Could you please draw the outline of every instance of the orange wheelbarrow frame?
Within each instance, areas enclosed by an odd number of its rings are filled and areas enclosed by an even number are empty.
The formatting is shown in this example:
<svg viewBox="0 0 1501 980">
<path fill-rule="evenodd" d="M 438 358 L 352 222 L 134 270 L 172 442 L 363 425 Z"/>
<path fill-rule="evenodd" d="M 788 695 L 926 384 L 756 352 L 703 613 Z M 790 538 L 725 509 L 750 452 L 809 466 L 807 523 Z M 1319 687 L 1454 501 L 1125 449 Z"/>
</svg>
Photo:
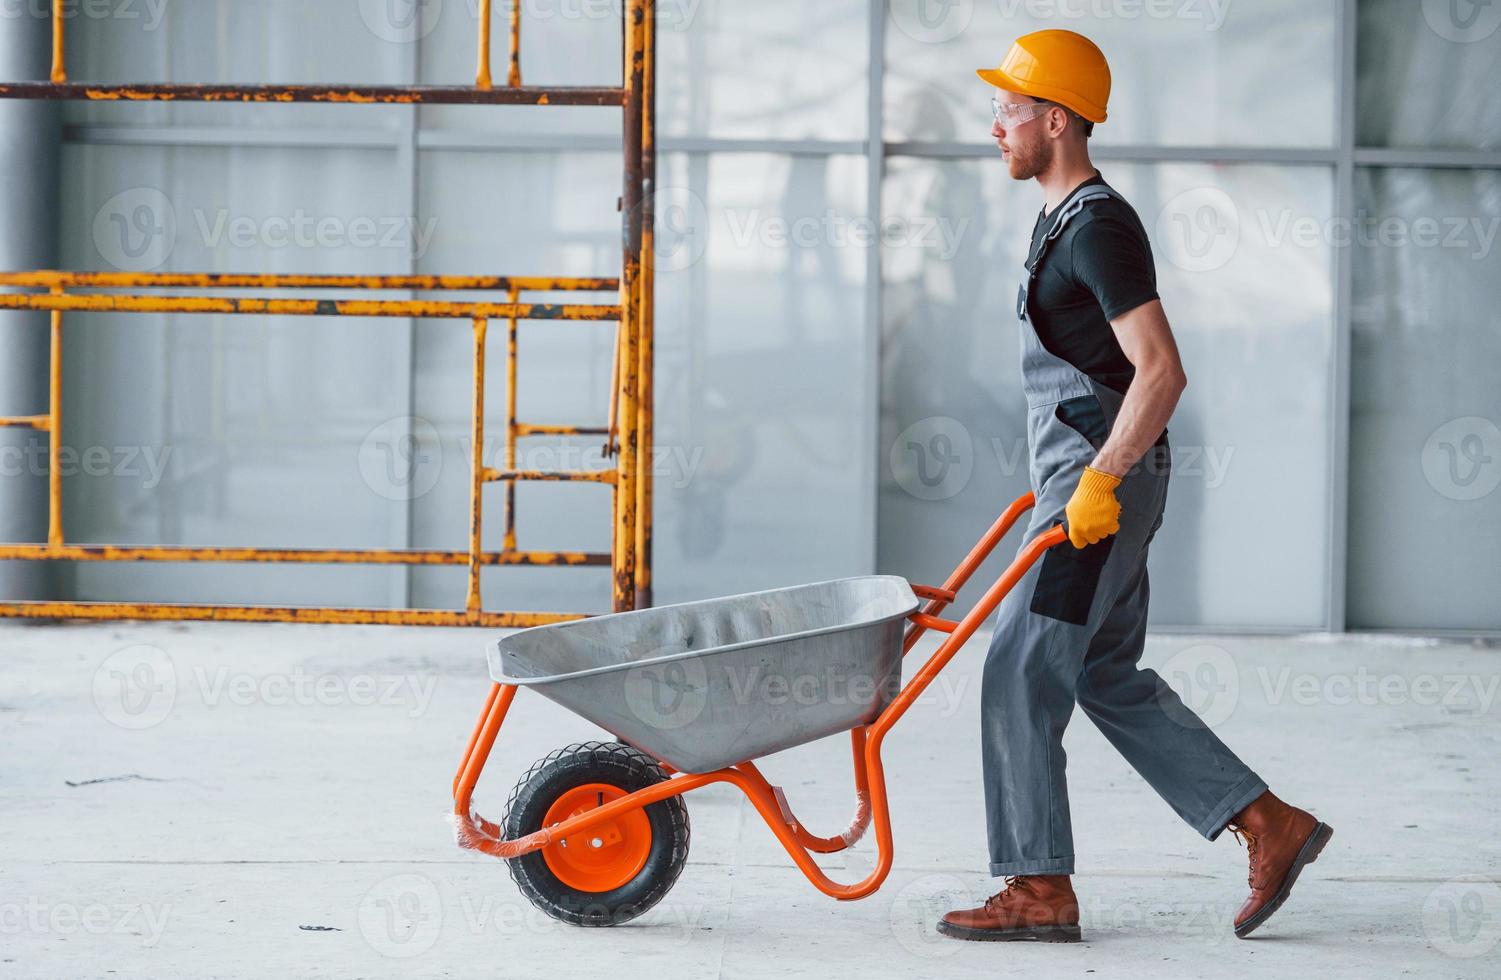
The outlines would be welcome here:
<svg viewBox="0 0 1501 980">
<path fill-rule="evenodd" d="M 1012 502 L 941 587 L 912 585 L 913 592 L 928 602 L 910 615 L 902 653 L 908 653 L 922 633 L 933 629 L 949 635 L 872 723 L 850 730 L 857 804 L 855 819 L 847 830 L 833 837 L 816 837 L 793 816 L 781 788 L 770 784 L 751 760 L 702 774 L 679 773 L 660 761 L 671 778 L 517 839 L 505 840 L 503 829 L 472 811 L 472 795 L 517 691 L 515 685 L 493 684 L 453 782 L 453 818 L 459 845 L 503 859 L 517 858 L 615 819 L 632 810 L 717 782 L 731 783 L 745 793 L 799 869 L 820 892 L 840 900 L 862 899 L 878 890 L 892 867 L 894 853 L 881 747 L 887 733 L 998 606 L 1008 592 L 1046 550 L 1068 539 L 1060 524 L 1027 543 L 1014 560 L 965 617 L 957 621 L 938 617 L 1016 522 L 1036 501 L 1030 492 Z M 860 840 L 873 822 L 878 852 L 875 870 L 858 882 L 843 885 L 827 877 L 811 855 L 840 852 Z"/>
</svg>

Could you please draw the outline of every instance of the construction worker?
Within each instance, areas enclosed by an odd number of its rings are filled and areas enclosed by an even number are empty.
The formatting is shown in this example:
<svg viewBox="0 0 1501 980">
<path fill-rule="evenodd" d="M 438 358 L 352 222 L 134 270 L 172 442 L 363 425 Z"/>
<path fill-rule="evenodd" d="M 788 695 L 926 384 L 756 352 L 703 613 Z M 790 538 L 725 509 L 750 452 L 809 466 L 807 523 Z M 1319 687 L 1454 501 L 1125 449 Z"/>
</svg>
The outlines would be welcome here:
<svg viewBox="0 0 1501 980">
<path fill-rule="evenodd" d="M 1187 382 L 1157 290 L 1149 240 L 1137 214 L 1091 163 L 1088 144 L 1094 125 L 1105 121 L 1111 80 L 1106 58 L 1091 40 L 1068 30 L 1046 30 L 1019 37 L 998 67 L 977 72 L 995 89 L 993 134 L 1012 178 L 1037 181 L 1044 195 L 1015 309 L 1020 326 L 1022 382 L 1027 399 L 1031 484 L 1037 498 L 1028 539 L 1063 521 L 1070 543 L 1049 550 L 1009 594 L 999 609 L 982 683 L 983 760 L 991 874 L 1006 879 L 1004 888 L 978 908 L 949 912 L 938 925 L 940 933 L 962 939 L 1079 941 L 1079 905 L 1070 882 L 1074 860 L 1062 738 L 1076 702 L 1140 774 L 1190 826 L 1212 841 L 1228 826 L 1248 846 L 1251 894 L 1235 918 L 1235 935 L 1246 937 L 1281 905 L 1302 868 L 1314 860 L 1332 834 L 1330 826 L 1283 802 L 1193 714 L 1153 670 L 1140 668 L 1148 608 L 1147 549 L 1163 518 L 1170 463 L 1166 425 Z"/>
</svg>

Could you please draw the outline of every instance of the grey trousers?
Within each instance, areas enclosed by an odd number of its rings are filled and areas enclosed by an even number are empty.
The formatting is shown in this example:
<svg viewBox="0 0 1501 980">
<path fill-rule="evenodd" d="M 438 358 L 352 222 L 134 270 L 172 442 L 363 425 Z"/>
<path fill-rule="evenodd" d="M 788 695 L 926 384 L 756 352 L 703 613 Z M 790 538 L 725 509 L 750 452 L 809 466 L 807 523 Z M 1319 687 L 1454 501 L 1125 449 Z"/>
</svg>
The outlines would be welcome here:
<svg viewBox="0 0 1501 980">
<path fill-rule="evenodd" d="M 1118 492 L 1123 504 L 1120 533 L 1080 551 L 1066 542 L 1043 555 L 1000 605 L 982 682 L 983 759 L 991 874 L 1073 874 L 1074 854 L 1062 739 L 1076 702 L 1110 742 L 1181 818 L 1207 839 L 1215 839 L 1233 816 L 1268 788 L 1179 698 L 1155 671 L 1137 666 L 1144 647 L 1149 590 L 1146 562 L 1149 545 L 1162 520 L 1168 479 L 1165 444 L 1157 468 L 1130 476 Z M 1059 522 L 1077 476 L 1058 474 L 1041 491 L 1027 535 L 1028 540 Z"/>
</svg>

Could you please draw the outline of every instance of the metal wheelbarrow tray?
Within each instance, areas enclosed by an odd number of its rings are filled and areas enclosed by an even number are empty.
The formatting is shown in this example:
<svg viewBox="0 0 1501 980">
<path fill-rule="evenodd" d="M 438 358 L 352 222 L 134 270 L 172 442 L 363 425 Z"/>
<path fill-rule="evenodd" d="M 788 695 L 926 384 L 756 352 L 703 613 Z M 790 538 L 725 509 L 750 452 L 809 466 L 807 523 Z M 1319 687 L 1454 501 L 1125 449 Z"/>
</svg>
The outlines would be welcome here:
<svg viewBox="0 0 1501 980">
<path fill-rule="evenodd" d="M 743 791 L 796 865 L 819 891 L 837 899 L 860 899 L 877 890 L 892 868 L 894 852 L 881 751 L 884 737 L 1046 550 L 1068 539 L 1061 526 L 1039 527 L 970 611 L 957 621 L 939 616 L 1034 500 L 1029 492 L 1006 509 L 941 587 L 911 585 L 896 576 L 866 576 L 619 614 L 521 631 L 490 644 L 488 654 L 493 684 L 454 778 L 451 818 L 459 846 L 504 859 L 521 892 L 548 915 L 580 926 L 616 925 L 643 913 L 665 895 L 685 866 L 690 828 L 684 794 L 712 783 L 728 783 Z M 615 735 L 619 741 L 579 743 L 549 754 L 521 777 L 498 824 L 473 812 L 474 791 L 519 688 L 530 687 Z M 830 837 L 813 834 L 794 815 L 782 790 L 765 779 L 753 759 L 846 729 L 850 737 L 856 795 L 855 815 L 847 829 Z M 876 840 L 875 868 L 860 881 L 846 884 L 830 879 L 812 857 L 848 849 L 873 827 Z M 948 634 L 923 664 L 901 685 L 902 659 L 928 629 Z"/>
<path fill-rule="evenodd" d="M 706 773 L 874 721 L 899 690 L 906 619 L 920 604 L 906 580 L 895 576 L 863 576 L 642 610 L 528 629 L 489 644 L 490 675 L 497 683 L 529 687 L 681 772 Z"/>
</svg>

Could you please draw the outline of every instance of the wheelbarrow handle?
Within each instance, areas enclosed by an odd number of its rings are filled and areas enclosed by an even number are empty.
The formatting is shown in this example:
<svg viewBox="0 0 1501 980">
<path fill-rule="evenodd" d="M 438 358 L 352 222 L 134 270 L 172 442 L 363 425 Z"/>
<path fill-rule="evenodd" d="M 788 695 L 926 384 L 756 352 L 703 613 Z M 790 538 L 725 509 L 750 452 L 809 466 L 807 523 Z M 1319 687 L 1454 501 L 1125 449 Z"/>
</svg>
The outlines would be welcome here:
<svg viewBox="0 0 1501 980">
<path fill-rule="evenodd" d="M 1008 506 L 948 577 L 942 587 L 913 585 L 914 594 L 929 601 L 911 617 L 913 625 L 909 627 L 904 638 L 903 653 L 909 652 L 924 630 L 935 628 L 950 633 L 959 624 L 938 617 L 979 568 L 990 556 L 999 543 L 1022 516 L 1035 505 L 1035 496 L 1030 490 Z M 1061 524 L 1033 540 L 1032 544 L 1042 542 L 1041 551 L 1068 539 Z M 1031 561 L 1020 570 L 1024 574 Z"/>
</svg>

